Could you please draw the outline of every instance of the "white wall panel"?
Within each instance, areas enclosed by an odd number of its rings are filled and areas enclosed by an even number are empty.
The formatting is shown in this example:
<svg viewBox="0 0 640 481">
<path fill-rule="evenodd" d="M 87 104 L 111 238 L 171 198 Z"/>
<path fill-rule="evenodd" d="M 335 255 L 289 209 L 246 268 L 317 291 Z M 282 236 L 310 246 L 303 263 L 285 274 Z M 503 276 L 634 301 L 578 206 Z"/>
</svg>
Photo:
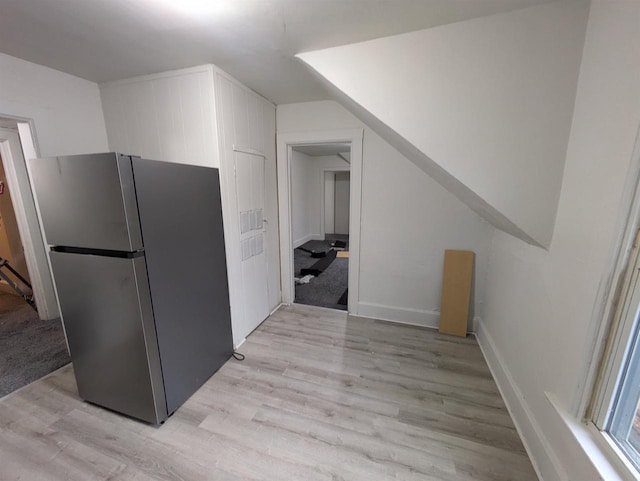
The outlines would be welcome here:
<svg viewBox="0 0 640 481">
<path fill-rule="evenodd" d="M 576 423 L 580 422 L 577 406 L 583 393 L 586 372 L 594 357 L 595 339 L 601 322 L 603 296 L 613 267 L 609 264 L 621 224 L 618 219 L 627 212 L 623 192 L 638 160 L 634 151 L 640 123 L 640 2 L 594 0 L 591 5 L 554 236 L 548 251 L 532 247 L 506 234 L 496 231 L 491 243 L 491 261 L 487 276 L 487 295 L 482 344 L 507 402 L 513 410 L 516 423 L 521 425 L 524 441 L 531 448 L 530 454 L 545 480 L 615 479 L 600 476 L 585 456 L 568 427 L 560 421 L 548 393 L 566 413 L 577 414 Z"/>
<path fill-rule="evenodd" d="M 231 92 L 233 109 L 232 113 L 234 130 L 233 142 L 237 145 L 250 148 L 249 133 L 248 95 L 244 90 L 232 84 L 231 85 Z M 226 81 L 231 83 L 228 79 Z"/>
<path fill-rule="evenodd" d="M 27 160 L 36 156 L 51 156 L 108 151 L 107 135 L 98 84 L 39 65 L 0 53 L 0 114 L 30 121 L 30 127 L 35 135 L 33 146 L 23 145 L 24 154 Z M 49 273 L 47 256 L 32 202 L 31 208 L 25 207 L 25 214 L 31 217 L 27 224 L 31 239 L 25 246 L 31 265 L 35 266 L 31 273 L 34 286 L 40 284 L 45 302 L 39 303 L 42 318 L 55 318 L 59 316 L 53 282 Z M 15 165 L 16 174 L 23 173 L 26 180 L 26 165 Z M 29 129 L 21 128 L 21 135 Z M 29 196 L 23 193 L 25 200 Z"/>
<path fill-rule="evenodd" d="M 107 151 L 107 138 L 103 113 L 97 84 L 39 65 L 0 53 L 0 114 L 8 115 L 33 120 L 40 155 L 47 156 Z"/>
<path fill-rule="evenodd" d="M 335 172 L 325 172 L 324 185 L 324 230 L 326 234 L 330 234 L 335 233 L 335 176 Z"/>
<path fill-rule="evenodd" d="M 262 145 L 265 156 L 265 218 L 267 222 L 266 239 L 268 280 L 270 309 L 274 309 L 282 301 L 281 289 L 279 248 L 280 248 L 278 209 L 277 182 L 276 157 L 276 107 L 265 99 L 259 98 L 261 106 L 262 116 Z"/>
<path fill-rule="evenodd" d="M 242 328 L 242 315 L 241 295 L 243 287 L 240 265 L 241 261 L 239 221 L 235 196 L 233 168 L 233 146 L 247 148 L 265 155 L 265 217 L 268 223 L 265 246 L 268 262 L 268 283 L 269 307 L 274 308 L 280 301 L 277 219 L 277 201 L 275 163 L 275 107 L 212 65 L 193 68 L 168 72 L 104 84 L 100 88 L 110 149 L 153 159 L 220 168 L 231 308 L 235 344 L 239 344 L 250 331 Z"/>
<path fill-rule="evenodd" d="M 234 322 L 234 344 L 238 345 L 256 327 L 246 318 L 243 306 L 244 289 L 250 284 L 243 280 L 241 267 L 242 255 L 240 247 L 240 230 L 234 172 L 234 148 L 249 149 L 264 156 L 265 160 L 265 197 L 266 241 L 267 283 L 266 287 L 270 309 L 276 308 L 281 299 L 279 261 L 279 244 L 277 214 L 277 202 L 275 148 L 275 106 L 242 85 L 223 72 L 215 70 L 215 85 L 218 110 L 219 150 L 223 180 L 223 207 L 225 211 L 225 235 L 229 268 L 230 295 Z"/>
<path fill-rule="evenodd" d="M 291 175 L 292 231 L 294 248 L 303 244 L 309 240 L 322 239 L 324 221 L 323 214 L 327 210 L 321 205 L 325 171 L 348 171 L 351 166 L 337 155 L 315 157 L 306 155 L 294 150 L 291 161 Z M 348 214 L 346 219 L 348 223 Z"/>
<path fill-rule="evenodd" d="M 319 208 L 320 196 L 315 185 L 318 181 L 315 175 L 317 170 L 314 167 L 314 158 L 297 151 L 293 151 L 290 162 L 291 178 L 291 224 L 293 244 L 294 248 L 298 247 L 308 241 L 314 239 L 319 239 L 319 232 L 315 228 L 315 221 L 314 217 L 319 217 Z"/>
<path fill-rule="evenodd" d="M 335 234 L 349 234 L 350 180 L 350 176 L 348 172 L 337 172 L 335 175 L 335 185 L 334 222 Z"/>
<path fill-rule="evenodd" d="M 100 88 L 110 149 L 147 158 L 196 165 L 219 167 L 215 118 L 213 75 L 213 66 L 204 66 L 196 68 L 174 71 L 104 84 Z"/>
<path fill-rule="evenodd" d="M 493 228 L 486 222 L 340 105 L 332 101 L 323 101 L 282 105 L 278 106 L 278 133 L 325 131 L 338 128 L 364 128 L 363 152 L 359 281 L 359 315 L 432 326 L 438 326 L 443 257 L 445 249 L 463 249 L 476 251 L 475 302 L 475 316 L 482 316 L 484 284 L 488 261 L 488 254 Z M 318 176 L 317 189 L 322 185 Z"/>
</svg>

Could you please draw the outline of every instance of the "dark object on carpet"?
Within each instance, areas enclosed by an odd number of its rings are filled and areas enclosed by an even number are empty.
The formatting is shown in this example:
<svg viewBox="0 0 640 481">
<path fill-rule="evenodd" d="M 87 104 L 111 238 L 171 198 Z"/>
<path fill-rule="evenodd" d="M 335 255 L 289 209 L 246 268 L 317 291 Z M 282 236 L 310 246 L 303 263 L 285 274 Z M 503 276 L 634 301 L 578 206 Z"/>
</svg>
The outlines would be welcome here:
<svg viewBox="0 0 640 481">
<path fill-rule="evenodd" d="M 348 306 L 335 303 L 348 286 L 348 271 L 349 259 L 337 257 L 319 277 L 313 277 L 308 284 L 295 285 L 295 303 L 317 306 L 346 311 Z M 306 249 L 317 251 L 329 251 L 334 240 L 342 240 L 348 244 L 349 237 L 347 235 L 327 234 L 325 240 L 310 240 L 302 246 Z M 311 268 L 317 261 L 309 253 L 295 248 L 294 253 L 294 272 L 297 277 L 302 277 L 299 272 L 305 268 Z"/>
<path fill-rule="evenodd" d="M 295 303 L 317 306 L 346 311 L 348 306 L 335 303 L 347 287 L 348 283 L 348 259 L 344 259 L 336 258 L 321 276 L 312 278 L 310 283 L 302 285 L 295 285 Z"/>
<path fill-rule="evenodd" d="M 312 258 L 321 258 L 326 257 L 327 253 L 328 252 L 323 251 L 319 251 L 319 252 L 309 249 L 307 249 L 303 247 L 296 248 L 305 252 L 310 253 Z"/>
<path fill-rule="evenodd" d="M 337 304 L 344 305 L 348 305 L 348 289 L 345 289 L 345 290 L 338 301 L 337 300 Z"/>
<path fill-rule="evenodd" d="M 38 315 L 22 298 L 10 294 L 0 293 L 0 398 L 5 395 L 50 373 L 70 362 L 60 319 L 43 321 L 39 319 Z"/>
<path fill-rule="evenodd" d="M 339 240 L 335 240 L 332 245 L 332 247 L 342 248 L 346 248 L 347 244 L 345 241 Z"/>
<path fill-rule="evenodd" d="M 333 250 L 328 252 L 326 256 L 318 261 L 309 268 L 303 268 L 300 272 L 302 276 L 308 275 L 312 275 L 317 277 L 335 260 L 337 253 Z"/>
</svg>

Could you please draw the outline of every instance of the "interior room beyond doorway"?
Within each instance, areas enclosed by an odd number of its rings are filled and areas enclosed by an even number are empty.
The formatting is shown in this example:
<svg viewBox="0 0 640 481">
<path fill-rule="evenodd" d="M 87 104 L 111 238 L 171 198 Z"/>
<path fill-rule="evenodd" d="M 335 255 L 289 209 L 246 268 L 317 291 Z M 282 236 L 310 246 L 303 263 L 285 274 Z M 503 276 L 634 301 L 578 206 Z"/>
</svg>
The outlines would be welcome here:
<svg viewBox="0 0 640 481">
<path fill-rule="evenodd" d="M 292 227 L 295 293 L 294 302 L 304 304 L 343 310 L 347 310 L 348 297 L 349 243 L 350 200 L 350 142 L 298 145 L 292 148 L 291 165 Z"/>
<path fill-rule="evenodd" d="M 33 201 L 30 190 L 21 188 L 29 185 L 24 158 L 28 151 L 21 142 L 18 133 L 18 121 L 0 118 L 0 274 L 0 353 L 0 398 L 68 363 L 69 359 L 62 325 L 59 318 L 48 319 L 51 314 L 42 290 L 35 290 L 34 280 L 38 279 L 39 269 L 32 269 L 36 264 L 32 250 L 26 249 L 25 236 L 29 226 L 25 223 L 24 199 L 28 196 L 33 207 Z M 37 224 L 34 210 L 32 220 Z"/>
</svg>

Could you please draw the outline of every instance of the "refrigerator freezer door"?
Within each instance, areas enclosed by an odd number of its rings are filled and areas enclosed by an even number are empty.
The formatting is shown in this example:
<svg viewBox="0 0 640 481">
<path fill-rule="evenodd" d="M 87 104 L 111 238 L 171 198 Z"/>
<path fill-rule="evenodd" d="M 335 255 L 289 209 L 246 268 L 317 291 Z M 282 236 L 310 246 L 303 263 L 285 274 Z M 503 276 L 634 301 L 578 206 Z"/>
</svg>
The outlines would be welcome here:
<svg viewBox="0 0 640 481">
<path fill-rule="evenodd" d="M 51 252 L 50 256 L 79 393 L 83 399 L 102 406 L 154 424 L 161 422 L 167 415 L 162 376 L 144 257 L 124 258 Z"/>
<path fill-rule="evenodd" d="M 230 358 L 233 349 L 219 178 L 217 169 L 169 163 L 134 158 L 133 163 L 141 224 L 145 243 L 146 260 L 164 378 L 168 412 L 172 413 Z"/>
<path fill-rule="evenodd" d="M 29 160 L 30 171 L 48 245 L 120 251 L 135 251 L 142 248 L 142 240 L 137 210 L 133 175 L 130 157 L 114 153 L 107 153 L 36 159 Z"/>
</svg>

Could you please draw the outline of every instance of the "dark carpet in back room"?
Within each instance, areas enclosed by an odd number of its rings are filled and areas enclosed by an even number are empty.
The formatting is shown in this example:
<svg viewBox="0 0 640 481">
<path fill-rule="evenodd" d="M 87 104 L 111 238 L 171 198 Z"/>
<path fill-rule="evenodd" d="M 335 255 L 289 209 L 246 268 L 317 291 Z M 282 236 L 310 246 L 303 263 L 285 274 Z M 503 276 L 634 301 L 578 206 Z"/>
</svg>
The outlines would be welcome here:
<svg viewBox="0 0 640 481">
<path fill-rule="evenodd" d="M 338 303 L 348 285 L 348 258 L 336 258 L 320 276 L 312 278 L 309 284 L 295 285 L 295 303 L 304 304 L 343 310 L 347 310 L 347 306 Z M 309 268 L 320 259 L 312 258 L 310 254 L 299 249 L 294 249 L 294 271 L 296 277 L 300 277 L 300 269 Z M 327 235 L 325 241 L 309 241 L 302 246 L 307 249 L 317 251 L 328 251 L 331 247 L 331 243 L 335 240 L 346 240 L 348 249 L 348 235 Z"/>
<path fill-rule="evenodd" d="M 36 380 L 70 362 L 60 319 L 44 321 L 40 320 L 36 311 L 31 308 L 21 297 L 0 292 L 0 397 Z"/>
</svg>

